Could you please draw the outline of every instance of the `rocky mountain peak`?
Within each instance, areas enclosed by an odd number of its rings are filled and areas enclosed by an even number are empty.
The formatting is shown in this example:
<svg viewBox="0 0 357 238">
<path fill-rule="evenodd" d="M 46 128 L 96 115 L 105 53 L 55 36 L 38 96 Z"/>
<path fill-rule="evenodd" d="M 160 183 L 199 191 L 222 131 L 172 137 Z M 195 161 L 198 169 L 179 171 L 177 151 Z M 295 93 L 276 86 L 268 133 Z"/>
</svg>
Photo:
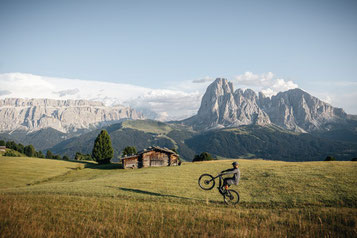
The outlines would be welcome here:
<svg viewBox="0 0 357 238">
<path fill-rule="evenodd" d="M 0 131 L 11 131 L 16 130 L 35 131 L 46 128 L 52 128 L 65 133 L 83 129 L 87 129 L 103 125 L 107 125 L 127 119 L 143 119 L 142 115 L 131 108 L 122 106 L 121 105 L 110 107 L 106 106 L 101 102 L 82 100 L 65 100 L 43 99 L 29 99 L 7 98 L 0 100 Z"/>
<path fill-rule="evenodd" d="M 201 105 L 197 115 L 186 120 L 187 124 L 191 124 L 198 129 L 204 129 L 253 124 L 264 125 L 270 123 L 269 117 L 258 107 L 258 99 L 254 91 L 249 89 L 244 91 L 240 89 L 234 92 L 233 84 L 222 78 L 218 78 L 210 85 L 209 85 L 202 99 Z"/>
<path fill-rule="evenodd" d="M 340 122 L 346 119 L 347 115 L 341 108 L 335 108 L 302 90 L 297 88 L 282 92 L 270 98 L 260 92 L 258 96 L 253 90 L 249 89 L 244 90 L 240 89 L 234 91 L 233 84 L 225 79 L 217 78 L 207 89 L 202 99 L 201 105 L 197 115 L 185 120 L 184 123 L 192 126 L 196 129 L 207 129 L 245 125 L 263 125 L 274 124 L 290 130 L 305 132 L 322 129 L 329 123 L 334 122 Z"/>
</svg>

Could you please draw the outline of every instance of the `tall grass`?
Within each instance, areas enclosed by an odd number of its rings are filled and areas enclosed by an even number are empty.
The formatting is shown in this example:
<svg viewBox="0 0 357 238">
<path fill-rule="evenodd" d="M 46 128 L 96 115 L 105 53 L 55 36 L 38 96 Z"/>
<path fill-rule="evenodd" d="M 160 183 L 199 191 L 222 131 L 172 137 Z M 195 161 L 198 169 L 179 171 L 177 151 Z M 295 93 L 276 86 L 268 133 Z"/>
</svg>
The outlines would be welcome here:
<svg viewBox="0 0 357 238">
<path fill-rule="evenodd" d="M 231 166 L 231 161 L 220 161 L 196 163 L 187 163 L 179 167 L 169 167 L 122 170 L 116 165 L 108 165 L 96 166 L 92 164 L 85 165 L 71 162 L 26 158 L 0 158 L 0 173 L 3 181 L 7 176 L 22 176 L 22 180 L 4 183 L 0 182 L 0 237 L 7 237 L 184 237 L 357 237 L 357 168 L 354 162 L 320 162 L 292 163 L 255 160 L 239 160 L 242 176 L 239 187 L 233 187 L 241 193 L 241 203 L 234 207 L 224 206 L 222 198 L 215 189 L 211 191 L 202 191 L 196 183 L 200 174 L 207 173 L 216 174 L 220 171 Z M 41 178 L 34 176 L 32 169 L 37 170 Z M 8 174 L 15 170 L 17 175 Z M 28 186 L 27 179 L 33 181 Z M 58 169 L 50 170 L 58 165 Z M 55 164 L 61 162 L 65 164 Z"/>
</svg>

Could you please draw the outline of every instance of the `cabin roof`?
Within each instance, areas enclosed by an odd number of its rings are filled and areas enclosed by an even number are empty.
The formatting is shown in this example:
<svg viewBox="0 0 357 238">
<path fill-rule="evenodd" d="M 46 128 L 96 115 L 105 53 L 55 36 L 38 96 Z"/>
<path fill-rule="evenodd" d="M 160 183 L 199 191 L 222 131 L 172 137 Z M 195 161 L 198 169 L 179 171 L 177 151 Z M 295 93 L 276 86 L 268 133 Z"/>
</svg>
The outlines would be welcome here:
<svg viewBox="0 0 357 238">
<path fill-rule="evenodd" d="M 126 156 L 121 159 L 129 159 L 136 158 L 140 155 L 136 154 L 134 155 Z"/>
<path fill-rule="evenodd" d="M 121 158 L 123 160 L 129 159 L 136 158 L 140 155 L 151 151 L 157 151 L 165 153 L 173 154 L 179 156 L 175 152 L 169 149 L 164 147 L 165 148 L 163 148 L 156 146 L 151 146 L 153 147 L 148 147 L 148 148 L 138 152 L 137 154 L 128 156 Z"/>
<path fill-rule="evenodd" d="M 158 151 L 165 152 L 170 154 L 174 154 L 177 155 L 177 153 L 165 147 L 163 148 L 156 146 L 152 146 L 154 147 L 148 147 L 148 148 L 138 152 L 138 155 L 148 152 L 153 151 Z"/>
</svg>

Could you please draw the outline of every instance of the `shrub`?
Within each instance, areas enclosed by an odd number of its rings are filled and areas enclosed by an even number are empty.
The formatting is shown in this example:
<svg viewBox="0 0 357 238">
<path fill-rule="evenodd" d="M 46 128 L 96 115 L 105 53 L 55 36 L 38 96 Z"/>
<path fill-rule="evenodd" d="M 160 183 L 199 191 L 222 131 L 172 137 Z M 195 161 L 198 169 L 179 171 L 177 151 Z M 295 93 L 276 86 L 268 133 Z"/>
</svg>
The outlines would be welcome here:
<svg viewBox="0 0 357 238">
<path fill-rule="evenodd" d="M 16 150 L 17 148 L 17 144 L 13 141 L 9 141 L 7 143 L 6 141 L 6 146 L 9 150 L 10 149 Z"/>
<path fill-rule="evenodd" d="M 44 158 L 45 157 L 42 152 L 43 151 L 39 151 L 35 153 L 35 157 L 40 158 Z"/>
<path fill-rule="evenodd" d="M 7 150 L 4 154 L 4 156 L 15 157 L 19 157 L 21 156 L 12 150 Z"/>
<path fill-rule="evenodd" d="M 324 161 L 336 161 L 335 157 L 331 156 L 327 156 Z"/>
<path fill-rule="evenodd" d="M 69 160 L 69 157 L 66 155 L 64 155 L 62 159 L 65 160 Z"/>
<path fill-rule="evenodd" d="M 59 155 L 55 155 L 54 154 L 53 159 L 60 160 L 61 160 L 61 156 Z"/>
<path fill-rule="evenodd" d="M 195 156 L 192 162 L 202 161 L 206 161 L 215 160 L 210 154 L 206 152 L 203 152 L 199 155 L 195 155 Z"/>
<path fill-rule="evenodd" d="M 88 160 L 92 161 L 95 159 L 89 154 L 81 154 L 80 152 L 76 152 L 75 156 L 75 160 Z"/>
<path fill-rule="evenodd" d="M 357 161 L 357 158 L 352 158 L 351 161 Z"/>
<path fill-rule="evenodd" d="M 6 144 L 4 140 L 0 140 L 0 146 L 5 146 Z"/>
</svg>

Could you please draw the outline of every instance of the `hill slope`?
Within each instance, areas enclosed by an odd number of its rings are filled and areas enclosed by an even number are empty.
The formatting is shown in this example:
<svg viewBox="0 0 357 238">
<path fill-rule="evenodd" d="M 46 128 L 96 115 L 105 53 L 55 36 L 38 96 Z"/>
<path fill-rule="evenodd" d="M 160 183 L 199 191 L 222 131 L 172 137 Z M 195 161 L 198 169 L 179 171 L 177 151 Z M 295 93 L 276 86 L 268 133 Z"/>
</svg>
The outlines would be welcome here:
<svg viewBox="0 0 357 238">
<path fill-rule="evenodd" d="M 316 162 L 294 163 L 253 160 L 240 160 L 241 180 L 239 186 L 233 188 L 240 192 L 241 201 L 238 207 L 228 207 L 223 205 L 221 197 L 216 190 L 204 191 L 198 187 L 197 180 L 200 174 L 207 173 L 216 174 L 223 169 L 229 168 L 232 161 L 220 161 L 201 163 L 185 163 L 179 167 L 167 167 L 126 170 L 117 169 L 116 165 L 100 166 L 89 164 L 84 167 L 72 162 L 59 161 L 28 158 L 12 158 L 0 157 L 0 181 L 10 176 L 17 178 L 12 173 L 16 170 L 23 177 L 23 181 L 14 181 L 6 184 L 0 182 L 0 212 L 4 215 L 0 217 L 1 236 L 77 236 L 81 237 L 94 236 L 127 236 L 134 233 L 138 236 L 149 236 L 166 237 L 172 235 L 180 237 L 205 236 L 227 237 L 240 236 L 268 237 L 287 236 L 319 237 L 330 236 L 337 237 L 356 236 L 357 210 L 357 177 L 357 164 L 353 162 Z M 37 172 L 47 176 L 36 179 L 30 169 L 36 164 Z M 61 167 L 61 174 L 49 169 L 57 166 Z M 28 187 L 26 179 L 33 182 Z"/>
<path fill-rule="evenodd" d="M 248 157 L 270 159 L 288 161 L 316 161 L 325 159 L 327 155 L 333 155 L 339 160 L 350 160 L 354 157 L 357 157 L 357 144 L 353 142 L 345 142 L 317 137 L 310 134 L 298 133 L 288 131 L 276 126 L 243 126 L 235 128 L 212 130 L 200 133 L 192 131 L 185 127 L 177 125 L 148 120 L 140 120 L 138 121 L 128 121 L 110 126 L 105 128 L 110 134 L 115 153 L 116 158 L 120 155 L 122 150 L 127 146 L 135 146 L 139 150 L 152 146 L 158 146 L 170 148 L 176 148 L 183 159 L 187 161 L 191 161 L 195 155 L 205 151 L 217 156 L 229 158 L 240 157 Z M 94 141 L 100 130 L 96 130 L 64 141 L 51 148 L 52 152 L 73 156 L 77 151 L 83 153 L 91 153 L 92 148 Z"/>
</svg>

